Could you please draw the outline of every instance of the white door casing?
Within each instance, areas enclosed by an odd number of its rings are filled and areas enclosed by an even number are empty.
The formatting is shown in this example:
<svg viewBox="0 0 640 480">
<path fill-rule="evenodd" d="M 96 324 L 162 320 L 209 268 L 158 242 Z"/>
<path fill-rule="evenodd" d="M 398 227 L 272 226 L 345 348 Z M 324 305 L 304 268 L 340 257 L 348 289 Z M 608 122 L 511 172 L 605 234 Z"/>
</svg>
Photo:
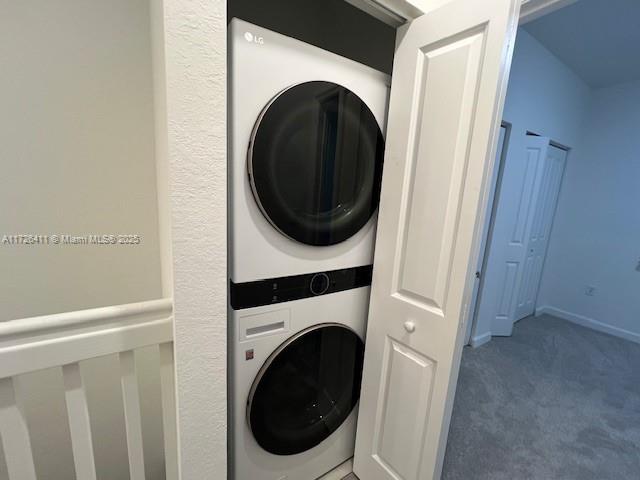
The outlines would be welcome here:
<svg viewBox="0 0 640 480">
<path fill-rule="evenodd" d="M 525 260 L 523 264 L 522 276 L 517 280 L 517 288 L 518 294 L 513 321 L 517 321 L 521 319 L 534 314 L 538 292 L 555 212 L 566 161 L 566 151 L 549 144 L 548 139 L 547 141 L 539 176 L 540 182 L 533 197 L 534 206 L 532 212 L 525 250 Z M 531 142 L 537 137 L 531 137 Z"/>
<path fill-rule="evenodd" d="M 522 25 L 532 21 L 543 16 L 551 13 L 556 10 L 566 7 L 574 3 L 579 0 L 522 0 L 522 6 L 520 14 L 520 24 Z"/>
<path fill-rule="evenodd" d="M 416 19 L 398 30 L 391 92 L 384 173 L 380 207 L 370 309 L 354 463 L 354 472 L 365 480 L 423 480 L 439 478 L 443 460 L 470 298 L 472 291 L 488 192 L 486 187 L 491 177 L 520 4 L 519 0 L 454 0 Z"/>
<path fill-rule="evenodd" d="M 345 1 L 369 14 L 395 28 L 401 25 L 407 21 L 411 21 L 421 15 L 437 8 L 450 0 L 345 0 Z M 570 5 L 579 0 L 521 0 L 520 19 L 519 23 L 522 25 L 559 9 Z"/>
<path fill-rule="evenodd" d="M 492 176 L 489 185 L 488 208 L 481 236 L 480 254 L 478 258 L 476 272 L 477 272 L 470 304 L 469 319 L 466 324 L 466 329 L 464 341 L 463 345 L 468 345 L 471 340 L 472 330 L 474 323 L 473 319 L 476 313 L 480 289 L 483 282 L 485 264 L 487 260 L 486 256 L 487 246 L 489 238 L 492 215 L 499 174 L 505 150 L 507 138 L 507 127 L 503 124 L 500 129 L 498 144 L 496 151 L 496 158 Z"/>
</svg>

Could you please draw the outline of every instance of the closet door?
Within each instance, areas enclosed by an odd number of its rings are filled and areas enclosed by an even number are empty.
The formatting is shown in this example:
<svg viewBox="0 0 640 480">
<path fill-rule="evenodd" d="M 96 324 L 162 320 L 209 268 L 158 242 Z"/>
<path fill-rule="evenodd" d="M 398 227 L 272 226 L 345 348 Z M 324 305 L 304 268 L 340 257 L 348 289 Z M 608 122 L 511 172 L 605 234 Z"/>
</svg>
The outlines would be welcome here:
<svg viewBox="0 0 640 480">
<path fill-rule="evenodd" d="M 364 480 L 426 480 L 440 477 L 471 295 L 493 165 L 520 4 L 519 0 L 452 0 L 398 29 L 392 84 L 371 299 L 354 463 L 354 472 Z"/>
<path fill-rule="evenodd" d="M 548 137 L 526 136 L 522 148 L 518 149 L 519 142 L 513 146 L 514 149 L 506 160 L 500 187 L 500 197 L 497 202 L 495 218 L 485 276 L 477 318 L 482 319 L 482 323 L 490 327 L 492 336 L 510 336 L 514 327 L 516 306 L 524 301 L 525 294 L 521 287 L 524 271 L 530 268 L 533 259 L 527 255 L 533 217 L 550 141 Z"/>
<path fill-rule="evenodd" d="M 544 150 L 543 164 L 540 170 L 540 179 L 537 190 L 533 196 L 534 206 L 531 213 L 531 217 L 524 254 L 522 274 L 517 283 L 518 294 L 512 323 L 535 313 L 536 302 L 552 226 L 565 167 L 567 152 L 546 142 Z"/>
</svg>

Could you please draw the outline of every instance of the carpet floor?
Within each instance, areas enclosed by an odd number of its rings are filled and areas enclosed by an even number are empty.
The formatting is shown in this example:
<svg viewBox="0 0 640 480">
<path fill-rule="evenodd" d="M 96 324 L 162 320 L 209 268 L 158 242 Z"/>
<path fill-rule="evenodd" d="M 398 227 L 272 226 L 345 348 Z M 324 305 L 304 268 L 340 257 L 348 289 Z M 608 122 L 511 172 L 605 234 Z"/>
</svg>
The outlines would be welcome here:
<svg viewBox="0 0 640 480">
<path fill-rule="evenodd" d="M 613 480 L 640 479 L 640 345 L 587 329 L 547 315 L 522 320 L 515 325 L 513 337 L 495 339 L 476 350 L 468 347 L 464 350 L 444 465 L 442 480 Z"/>
</svg>

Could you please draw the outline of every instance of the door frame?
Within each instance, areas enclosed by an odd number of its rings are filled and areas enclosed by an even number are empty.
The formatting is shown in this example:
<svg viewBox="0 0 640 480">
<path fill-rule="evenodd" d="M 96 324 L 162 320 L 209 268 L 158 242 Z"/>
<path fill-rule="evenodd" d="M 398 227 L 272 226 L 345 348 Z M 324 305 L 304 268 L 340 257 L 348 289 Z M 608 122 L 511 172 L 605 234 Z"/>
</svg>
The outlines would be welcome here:
<svg viewBox="0 0 640 480">
<path fill-rule="evenodd" d="M 179 472 L 180 478 L 226 478 L 227 474 L 227 190 L 227 29 L 226 0 L 201 1 L 191 0 L 163 0 L 152 16 L 152 45 L 153 57 L 156 148 L 160 218 L 166 219 L 167 227 L 161 229 L 161 255 L 163 272 L 174 303 L 174 334 Z M 382 18 L 396 17 L 386 22 L 396 27 L 400 20 L 410 20 L 443 4 L 446 0 L 347 0 L 371 15 L 372 6 Z M 566 5 L 576 0 L 523 0 L 520 24 Z"/>
<path fill-rule="evenodd" d="M 484 234 L 481 240 L 483 244 L 477 264 L 480 275 L 477 287 L 477 292 L 470 308 L 468 325 L 465 340 L 465 345 L 470 345 L 475 348 L 489 341 L 492 337 L 475 339 L 475 332 L 478 310 L 485 281 L 485 271 L 492 237 L 496 211 L 503 171 L 509 146 L 510 137 L 512 132 L 512 124 L 503 120 L 501 123 L 501 128 L 505 128 L 505 135 L 501 152 L 500 157 L 496 162 L 494 166 L 494 171 L 490 179 L 492 183 L 489 187 L 489 202 L 483 223 L 483 230 Z"/>
<path fill-rule="evenodd" d="M 520 15 L 520 25 L 527 23 L 554 11 L 570 5 L 578 1 L 579 0 L 523 0 Z"/>
<path fill-rule="evenodd" d="M 368 14 L 382 21 L 395 28 L 429 11 L 435 9 L 449 0 L 343 0 L 346 2 L 364 11 Z M 519 25 L 522 25 L 561 8 L 571 5 L 580 0 L 522 0 Z"/>
</svg>

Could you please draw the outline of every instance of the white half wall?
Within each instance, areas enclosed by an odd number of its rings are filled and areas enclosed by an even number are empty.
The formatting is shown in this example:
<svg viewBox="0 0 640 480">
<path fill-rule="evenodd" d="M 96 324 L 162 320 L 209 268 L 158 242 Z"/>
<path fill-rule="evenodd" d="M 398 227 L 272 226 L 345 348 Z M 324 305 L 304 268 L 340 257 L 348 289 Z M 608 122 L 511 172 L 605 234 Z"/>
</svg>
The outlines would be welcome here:
<svg viewBox="0 0 640 480">
<path fill-rule="evenodd" d="M 640 188 L 640 81 L 596 90 L 586 120 L 583 137 L 568 162 L 545 268 L 538 303 L 550 311 L 567 312 L 573 321 L 635 341 L 640 340 Z M 586 295 L 587 286 L 596 287 L 593 296 Z"/>
<path fill-rule="evenodd" d="M 0 321 L 161 298 L 161 285 L 154 143 L 154 111 L 149 0 L 30 0 L 22 1 L 0 0 L 0 161 L 0 238 L 5 234 L 140 234 L 141 245 L 0 245 Z M 38 479 L 65 480 L 75 478 L 65 401 L 60 368 L 21 375 L 18 386 L 29 423 Z M 97 468 L 101 478 L 118 479 L 129 477 L 118 358 L 110 355 L 85 362 L 81 368 L 88 396 Z M 164 478 L 164 465 L 157 347 L 136 352 L 142 412 L 147 478 Z M 0 480 L 8 477 L 0 448 Z"/>
<path fill-rule="evenodd" d="M 589 106 L 591 93 L 590 88 L 574 73 L 526 31 L 521 28 L 518 31 L 506 100 L 503 116 L 503 120 L 511 125 L 505 161 L 506 168 L 524 158 L 525 147 L 524 143 L 527 131 L 548 137 L 567 146 L 575 146 L 581 137 L 581 128 Z M 492 300 L 483 298 L 481 293 L 480 301 L 471 341 L 472 345 L 478 345 L 488 341 L 491 329 L 492 311 L 489 304 Z M 514 191 L 514 186 L 503 185 L 499 192 L 499 201 L 517 198 L 519 192 Z M 498 268 L 499 262 L 489 256 L 489 261 L 484 268 L 486 277 L 497 274 L 493 268 Z M 506 242 L 506 239 L 491 238 L 488 246 L 491 250 L 491 242 Z M 569 162 L 573 161 L 570 154 Z"/>
</svg>

